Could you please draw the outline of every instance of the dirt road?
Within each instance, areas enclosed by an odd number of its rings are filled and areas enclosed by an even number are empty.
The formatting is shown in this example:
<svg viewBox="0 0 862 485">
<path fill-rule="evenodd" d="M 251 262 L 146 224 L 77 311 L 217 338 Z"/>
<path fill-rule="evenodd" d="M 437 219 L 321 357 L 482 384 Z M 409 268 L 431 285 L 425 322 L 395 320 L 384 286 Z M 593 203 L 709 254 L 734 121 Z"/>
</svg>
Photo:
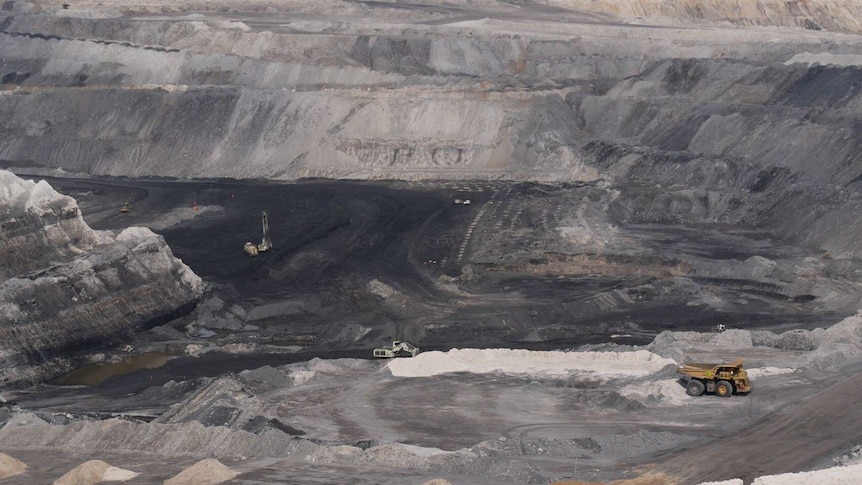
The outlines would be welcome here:
<svg viewBox="0 0 862 485">
<path fill-rule="evenodd" d="M 802 403 L 789 403 L 751 427 L 724 438 L 674 454 L 670 459 L 659 466 L 656 471 L 680 478 L 682 483 L 693 483 L 741 478 L 748 483 L 756 477 L 767 475 L 807 470 L 821 462 L 833 452 L 845 449 L 862 439 L 862 408 L 858 404 L 859 390 L 862 385 L 862 372 L 858 371 L 851 376 L 833 383 Z"/>
</svg>

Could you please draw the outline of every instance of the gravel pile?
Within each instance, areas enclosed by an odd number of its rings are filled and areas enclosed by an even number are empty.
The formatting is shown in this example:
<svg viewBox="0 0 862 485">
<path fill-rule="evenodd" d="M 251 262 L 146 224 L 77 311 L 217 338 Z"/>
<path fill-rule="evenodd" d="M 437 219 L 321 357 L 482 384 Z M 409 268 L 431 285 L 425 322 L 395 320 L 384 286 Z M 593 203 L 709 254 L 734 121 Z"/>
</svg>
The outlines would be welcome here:
<svg viewBox="0 0 862 485">
<path fill-rule="evenodd" d="M 776 349 L 804 353 L 798 366 L 815 369 L 833 369 L 854 361 L 862 359 L 862 315 L 858 314 L 847 318 L 826 329 L 803 330 L 799 329 L 791 330 L 778 334 L 766 331 L 729 330 L 718 334 L 708 333 L 663 331 L 645 348 L 655 354 L 681 362 L 687 361 L 689 353 L 696 350 L 729 348 L 742 349 L 757 347 L 771 347 Z M 775 372 L 763 370 L 768 373 Z"/>
<path fill-rule="evenodd" d="M 215 485 L 232 479 L 239 474 L 215 459 L 206 459 L 196 463 L 190 467 L 184 470 L 177 475 L 165 481 L 163 485 Z"/>
<path fill-rule="evenodd" d="M 341 359 L 326 359 L 314 358 L 309 361 L 286 365 L 278 368 L 288 375 L 294 385 L 299 385 L 314 381 L 321 381 L 335 377 L 354 376 L 366 374 L 378 370 L 385 362 L 362 359 L 345 358 Z"/>
<path fill-rule="evenodd" d="M 26 464 L 6 454 L 0 453 L 0 479 L 11 477 L 25 472 L 27 468 Z"/>
<path fill-rule="evenodd" d="M 656 381 L 652 380 L 633 383 L 623 387 L 620 391 L 621 395 L 631 399 L 635 399 L 640 402 L 646 405 L 650 405 L 661 404 L 674 406 L 686 404 L 692 398 L 686 394 L 685 389 L 680 383 L 678 379 L 663 379 Z"/>
<path fill-rule="evenodd" d="M 547 478 L 539 473 L 529 462 L 515 457 L 526 455 L 543 455 L 548 453 L 549 445 L 539 441 L 532 443 L 528 441 L 503 439 L 499 447 L 493 442 L 486 442 L 473 447 L 453 452 L 438 452 L 430 453 L 420 452 L 398 444 L 381 444 L 365 449 L 355 446 L 321 446 L 305 457 L 308 461 L 333 465 L 357 466 L 367 465 L 439 472 L 488 477 L 525 484 L 540 484 L 547 483 Z"/>
<path fill-rule="evenodd" d="M 0 430 L 0 443 L 11 448 L 24 448 L 45 447 L 75 452 L 80 451 L 146 451 L 168 456 L 178 455 L 262 458 L 286 457 L 294 453 L 308 453 L 318 446 L 314 443 L 296 438 L 280 430 L 271 428 L 257 434 L 248 431 L 231 429 L 223 426 L 207 426 L 195 421 L 179 424 L 135 423 L 119 419 L 109 419 L 100 421 L 83 421 L 68 425 L 38 425 L 26 427 L 5 427 Z"/>
<path fill-rule="evenodd" d="M 102 482 L 120 482 L 127 481 L 139 475 L 139 473 L 114 467 L 103 461 L 99 460 L 90 460 L 74 468 L 52 483 L 55 485 L 92 485 Z"/>
<path fill-rule="evenodd" d="M 750 348 L 754 346 L 754 340 L 751 332 L 746 330 L 731 329 L 720 333 L 663 331 L 649 344 L 645 348 L 651 352 L 679 362 L 686 361 L 686 352 L 692 348 L 697 347 L 731 348 L 738 349 Z"/>
<path fill-rule="evenodd" d="M 782 350 L 801 351 L 811 351 L 816 349 L 818 345 L 817 339 L 811 332 L 804 330 L 790 330 L 779 335 L 774 345 L 773 346 Z"/>
<path fill-rule="evenodd" d="M 270 391 L 276 389 L 288 387 L 293 383 L 285 372 L 270 366 L 264 366 L 259 368 L 240 372 L 239 375 L 246 384 L 246 387 L 257 393 Z"/>
</svg>

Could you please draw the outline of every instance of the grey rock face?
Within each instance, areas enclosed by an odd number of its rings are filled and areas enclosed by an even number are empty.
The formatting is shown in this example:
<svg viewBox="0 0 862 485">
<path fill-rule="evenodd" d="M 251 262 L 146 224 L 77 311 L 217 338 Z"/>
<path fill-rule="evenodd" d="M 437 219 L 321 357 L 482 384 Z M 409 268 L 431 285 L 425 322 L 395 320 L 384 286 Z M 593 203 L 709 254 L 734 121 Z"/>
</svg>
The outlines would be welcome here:
<svg viewBox="0 0 862 485">
<path fill-rule="evenodd" d="M 204 12 L 193 17 L 132 19 L 115 15 L 107 2 L 103 12 L 52 14 L 47 4 L 39 14 L 7 14 L 0 30 L 0 71 L 6 91 L 0 99 L 0 161 L 103 175 L 295 179 L 302 177 L 397 179 L 491 179 L 587 181 L 610 176 L 584 155 L 581 148 L 595 140 L 659 145 L 663 149 L 758 162 L 766 172 L 779 165 L 795 171 L 795 159 L 827 158 L 841 164 L 855 153 L 851 128 L 845 125 L 855 111 L 854 67 L 813 69 L 781 63 L 800 53 L 848 55 L 858 52 L 858 40 L 838 37 L 826 44 L 822 38 L 791 33 L 730 30 L 719 34 L 688 29 L 661 29 L 578 22 L 579 14 L 559 9 L 552 23 L 537 6 L 482 1 L 470 11 L 414 6 L 397 13 L 373 6 L 321 4 L 307 21 L 288 15 L 313 8 L 290 3 L 272 14 L 280 28 L 255 16 L 232 15 L 230 20 Z M 336 21 L 326 16 L 336 9 L 363 9 L 369 20 Z M 830 150 L 798 149 L 785 141 L 805 135 Z M 152 11 L 143 3 L 122 7 L 148 14 Z M 484 16 L 496 22 L 461 22 Z M 524 23 L 506 24 L 509 18 L 523 18 Z"/>
<path fill-rule="evenodd" d="M 653 2 L 553 2 L 556 11 L 540 2 L 514 4 L 489 0 L 458 9 L 446 1 L 400 9 L 349 2 L 326 2 L 318 4 L 253 2 L 243 8 L 268 10 L 267 18 L 237 11 L 229 2 L 183 6 L 201 13 L 183 17 L 156 3 L 122 4 L 129 14 L 165 14 L 135 18 L 115 14 L 112 2 L 59 14 L 40 2 L 32 3 L 37 12 L 10 11 L 0 21 L 0 161 L 12 165 L 104 175 L 292 179 L 311 177 L 366 179 L 496 179 L 553 181 L 606 181 L 621 194 L 608 208 L 623 222 L 751 224 L 841 258 L 858 256 L 860 185 L 860 122 L 862 74 L 859 37 L 840 32 L 859 30 L 853 2 L 808 2 L 804 5 L 760 1 L 757 9 L 728 10 L 720 1 L 694 5 L 684 0 Z M 729 20 L 740 25 L 779 25 L 783 28 L 678 27 L 692 20 Z M 630 15 L 676 19 L 661 27 L 625 24 Z M 601 17 L 567 8 L 616 12 L 621 18 Z M 357 17 L 332 16 L 342 10 Z"/>
<path fill-rule="evenodd" d="M 119 342 L 140 330 L 168 320 L 191 310 L 202 291 L 202 282 L 188 267 L 175 258 L 161 237 L 144 228 L 129 228 L 117 235 L 91 230 L 83 220 L 73 199 L 58 194 L 45 182 L 34 183 L 22 180 L 8 172 L 0 171 L 0 226 L 0 243 L 2 247 L 0 274 L 5 280 L 0 286 L 0 386 L 13 384 L 22 380 L 37 380 L 43 377 L 33 366 L 43 364 L 55 357 L 83 349 Z"/>
</svg>

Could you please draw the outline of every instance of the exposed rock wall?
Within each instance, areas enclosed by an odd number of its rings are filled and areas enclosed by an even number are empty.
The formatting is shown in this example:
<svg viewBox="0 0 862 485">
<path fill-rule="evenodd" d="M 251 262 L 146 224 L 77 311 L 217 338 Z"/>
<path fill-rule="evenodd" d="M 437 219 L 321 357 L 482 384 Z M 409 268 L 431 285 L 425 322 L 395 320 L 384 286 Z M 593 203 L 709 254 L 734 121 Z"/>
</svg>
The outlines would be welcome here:
<svg viewBox="0 0 862 485">
<path fill-rule="evenodd" d="M 545 0 L 546 3 L 569 7 L 619 15 L 625 18 L 641 17 L 660 18 L 671 20 L 693 20 L 722 21 L 742 25 L 797 27 L 814 30 L 825 30 L 858 32 L 862 31 L 862 3 L 856 0 L 814 0 L 792 1 L 766 0 L 603 0 Z"/>
<path fill-rule="evenodd" d="M 623 131 L 639 130 L 625 113 L 626 87 L 636 79 L 664 71 L 669 58 L 716 59 L 710 72 L 739 78 L 752 69 L 747 63 L 783 62 L 800 53 L 847 55 L 858 51 L 858 39 L 842 38 L 825 45 L 819 37 L 790 32 L 732 31 L 733 43 L 708 30 L 678 29 L 658 30 L 621 26 L 547 22 L 547 33 L 532 31 L 532 26 L 460 21 L 455 7 L 451 26 L 443 22 L 448 8 L 391 10 L 375 7 L 368 20 L 339 22 L 318 17 L 314 21 L 292 15 L 298 4 L 284 4 L 278 29 L 254 16 L 243 21 L 197 15 L 166 19 L 90 18 L 82 12 L 21 14 L 14 10 L 0 21 L 0 73 L 5 89 L 0 96 L 0 159 L 21 166 L 57 167 L 94 174 L 293 179 L 303 177 L 416 179 L 427 178 L 490 178 L 544 180 L 593 180 L 603 175 L 584 165 L 580 147 L 594 136 L 605 138 L 615 131 L 582 133 L 582 123 L 596 129 L 616 116 Z M 475 4 L 491 15 L 530 15 L 529 8 L 488 1 Z M 562 100 L 585 95 L 598 98 L 573 111 Z M 696 87 L 711 89 L 711 79 Z M 320 5 L 321 13 L 337 6 Z M 350 3 L 345 8 L 369 8 Z M 154 1 L 155 10 L 167 6 Z"/>
<path fill-rule="evenodd" d="M 700 60 L 666 60 L 642 75 L 620 82 L 602 96 L 570 95 L 568 99 L 583 124 L 578 127 L 599 139 L 582 146 L 586 161 L 607 178 L 625 184 L 642 184 L 641 189 L 623 192 L 617 207 L 621 218 L 630 222 L 673 222 L 739 224 L 766 227 L 781 236 L 844 256 L 858 255 L 857 242 L 862 233 L 858 207 L 862 200 L 859 183 L 862 172 L 862 142 L 860 118 L 862 107 L 862 69 L 854 66 L 758 65 Z"/>
<path fill-rule="evenodd" d="M 121 341 L 142 328 L 166 321 L 191 309 L 202 290 L 202 282 L 188 267 L 174 257 L 161 237 L 144 228 L 129 228 L 116 235 L 91 230 L 83 220 L 73 199 L 57 194 L 44 180 L 37 183 L 22 180 L 7 172 L 0 170 L 0 274 L 4 280 L 0 285 L 0 386 L 13 384 L 20 380 L 37 380 L 43 376 L 32 368 L 55 357 L 79 350 Z"/>
<path fill-rule="evenodd" d="M 64 13 L 45 3 L 41 14 L 27 13 L 21 4 L 0 20 L 0 128 L 0 163 L 109 175 L 294 179 L 302 177 L 402 179 L 502 179 L 559 181 L 609 181 L 623 189 L 614 209 L 623 221 L 751 224 L 840 255 L 857 255 L 854 242 L 862 235 L 860 216 L 862 71 L 856 64 L 862 43 L 857 35 L 797 29 L 803 18 L 851 32 L 858 2 L 687 2 L 680 0 L 629 2 L 547 1 L 560 7 L 609 11 L 622 17 L 664 15 L 689 25 L 641 26 L 614 22 L 611 17 L 584 18 L 570 10 L 532 3 L 471 2 L 469 8 L 442 1 L 405 8 L 333 1 L 310 7 L 293 1 L 279 5 L 260 0 L 247 7 L 272 12 L 272 22 L 235 12 L 228 2 L 181 6 L 204 13 L 130 18 L 111 12 L 112 5 L 81 4 Z M 736 23 L 780 25 L 770 29 L 723 25 L 693 28 L 690 20 L 731 18 Z M 136 13 L 172 11 L 172 5 L 156 1 L 122 5 Z M 331 17 L 339 8 L 358 17 Z M 232 15 L 212 14 L 223 7 Z"/>
<path fill-rule="evenodd" d="M 168 175 L 184 177 L 293 178 L 320 176 L 336 178 L 413 178 L 426 171 L 429 178 L 462 178 L 466 173 L 481 178 L 571 179 L 573 173 L 591 177 L 580 162 L 579 149 L 569 141 L 574 128 L 570 118 L 560 125 L 542 121 L 560 114 L 571 118 L 562 97 L 552 96 L 527 105 L 508 99 L 469 100 L 443 95 L 430 99 L 409 100 L 404 97 L 367 98 L 349 93 L 306 94 L 215 88 L 175 93 L 163 91 L 83 90 L 73 98 L 60 91 L 17 97 L 0 107 L 0 112 L 9 116 L 5 138 L 9 143 L 0 148 L 0 159 L 50 160 L 67 170 L 108 175 Z M 35 121 L 16 113 L 54 111 L 56 121 L 33 134 Z M 547 125 L 549 131 L 537 132 L 536 126 Z M 131 108 L 117 112 L 118 102 Z M 80 111 L 86 105 L 87 114 Z"/>
<path fill-rule="evenodd" d="M 52 261 L 68 259 L 93 249 L 96 245 L 108 242 L 108 237 L 90 229 L 83 220 L 73 199 L 60 195 L 44 180 L 34 184 L 23 181 L 10 172 L 0 171 L 0 228 L 3 244 L 0 262 L 0 278 L 5 279 L 24 274 L 50 265 Z"/>
</svg>

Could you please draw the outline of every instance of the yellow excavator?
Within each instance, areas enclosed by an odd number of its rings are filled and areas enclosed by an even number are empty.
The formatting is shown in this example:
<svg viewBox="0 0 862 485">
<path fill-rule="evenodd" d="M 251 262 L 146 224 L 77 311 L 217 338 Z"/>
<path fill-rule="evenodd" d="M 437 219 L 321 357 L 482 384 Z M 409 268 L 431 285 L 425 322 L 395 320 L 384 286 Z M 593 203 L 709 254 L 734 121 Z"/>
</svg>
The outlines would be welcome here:
<svg viewBox="0 0 862 485">
<path fill-rule="evenodd" d="M 265 252 L 272 248 L 272 244 L 270 238 L 268 223 L 268 216 L 266 211 L 262 211 L 262 226 L 263 232 L 262 241 L 259 245 L 249 241 L 245 243 L 244 250 L 251 256 L 255 257 L 261 252 Z"/>
</svg>

